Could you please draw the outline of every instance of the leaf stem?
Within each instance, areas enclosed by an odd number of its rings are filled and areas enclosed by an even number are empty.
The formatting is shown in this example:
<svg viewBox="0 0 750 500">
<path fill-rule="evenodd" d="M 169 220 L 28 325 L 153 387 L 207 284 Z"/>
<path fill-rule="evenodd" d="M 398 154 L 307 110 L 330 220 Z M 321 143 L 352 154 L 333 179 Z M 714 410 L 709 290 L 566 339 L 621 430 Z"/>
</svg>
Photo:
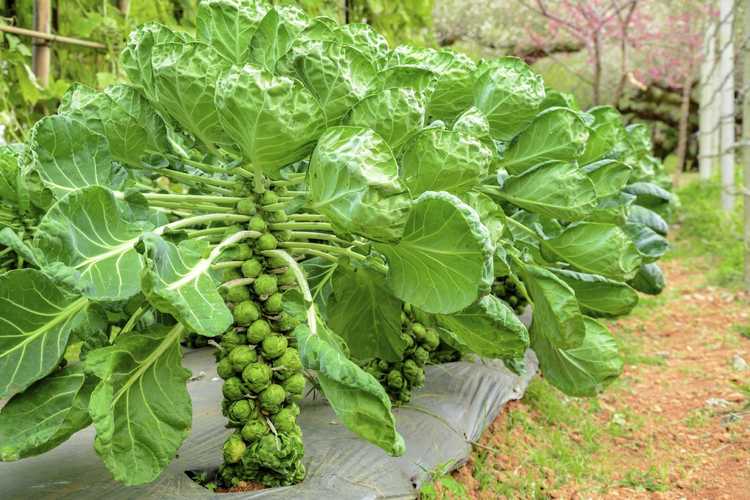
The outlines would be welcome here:
<svg viewBox="0 0 750 500">
<path fill-rule="evenodd" d="M 318 214 L 298 213 L 300 214 L 290 214 L 289 219 L 293 221 L 311 221 L 316 222 L 320 221 L 323 222 L 328 220 L 324 215 Z"/>
<path fill-rule="evenodd" d="M 246 222 L 250 220 L 249 216 L 237 214 L 214 213 L 210 214 L 204 214 L 186 218 L 165 225 L 155 229 L 154 232 L 158 235 L 162 235 L 166 232 L 197 225 L 203 225 L 212 222 L 220 221 L 225 222 Z"/>
<path fill-rule="evenodd" d="M 317 316 L 311 292 L 303 270 L 297 261 L 285 251 L 276 249 L 278 250 L 271 250 L 263 251 L 261 254 L 280 258 L 284 260 L 292 271 L 299 286 L 304 299 L 308 305 L 307 312 L 307 320 L 310 330 L 313 335 L 317 335 Z"/>
<path fill-rule="evenodd" d="M 273 230 L 301 230 L 324 231 L 334 231 L 333 227 L 330 223 L 324 222 L 317 222 L 313 221 L 307 222 L 300 221 L 300 222 L 293 221 L 293 222 L 272 223 L 268 225 Z"/>
<path fill-rule="evenodd" d="M 212 203 L 222 205 L 234 205 L 244 198 L 238 197 L 203 195 L 188 195 L 174 194 L 152 193 L 141 193 L 148 201 L 161 201 L 181 203 Z"/>
</svg>

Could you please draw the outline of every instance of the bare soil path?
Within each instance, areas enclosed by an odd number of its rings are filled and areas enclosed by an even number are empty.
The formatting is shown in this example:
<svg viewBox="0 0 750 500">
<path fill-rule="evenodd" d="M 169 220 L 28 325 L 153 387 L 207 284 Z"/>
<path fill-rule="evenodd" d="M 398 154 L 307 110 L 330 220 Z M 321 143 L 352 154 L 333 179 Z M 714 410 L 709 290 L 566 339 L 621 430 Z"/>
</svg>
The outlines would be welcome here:
<svg viewBox="0 0 750 500">
<path fill-rule="evenodd" d="M 704 262 L 672 259 L 662 263 L 669 286 L 662 296 L 644 299 L 631 317 L 609 323 L 625 354 L 626 365 L 622 378 L 597 400 L 566 399 L 543 381 L 535 382 L 524 400 L 511 405 L 485 433 L 468 463 L 436 486 L 437 498 L 610 498 L 707 499 L 750 500 L 750 367 L 750 296 L 705 285 Z"/>
</svg>

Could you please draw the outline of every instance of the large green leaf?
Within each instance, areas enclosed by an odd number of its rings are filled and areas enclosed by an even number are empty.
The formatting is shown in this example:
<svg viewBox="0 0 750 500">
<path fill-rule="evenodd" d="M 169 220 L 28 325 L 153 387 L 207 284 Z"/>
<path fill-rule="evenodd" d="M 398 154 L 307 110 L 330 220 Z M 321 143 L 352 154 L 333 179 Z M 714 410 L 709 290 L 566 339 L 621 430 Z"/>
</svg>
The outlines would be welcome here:
<svg viewBox="0 0 750 500">
<path fill-rule="evenodd" d="M 196 19 L 196 36 L 199 40 L 209 44 L 226 58 L 235 64 L 244 65 L 249 59 L 250 43 L 258 25 L 268 9 L 268 4 L 261 0 L 204 0 L 199 3 Z"/>
<path fill-rule="evenodd" d="M 512 204 L 531 212 L 566 221 L 573 221 L 582 219 L 593 210 L 596 199 L 596 194 L 592 182 L 574 164 L 559 162 L 548 162 L 526 171 L 520 175 L 508 177 L 504 182 L 499 197 Z"/>
<path fill-rule="evenodd" d="M 490 125 L 485 114 L 477 108 L 472 106 L 464 111 L 462 114 L 457 117 L 452 126 L 453 131 L 476 137 L 485 143 L 494 146 L 491 142 L 491 138 Z"/>
<path fill-rule="evenodd" d="M 401 178 L 414 196 L 427 191 L 444 191 L 459 194 L 473 189 L 487 173 L 493 157 L 492 151 L 477 138 L 458 132 L 436 127 L 432 127 L 423 131 L 406 147 L 401 160 Z"/>
<path fill-rule="evenodd" d="M 181 444 L 190 432 L 193 406 L 185 384 L 191 373 L 182 367 L 181 341 L 182 327 L 169 328 L 158 326 L 142 332 L 136 332 L 120 337 L 115 345 L 94 350 L 86 358 L 86 369 L 101 379 L 91 395 L 89 411 L 96 429 L 95 449 L 116 480 L 128 485 L 144 484 L 153 481 L 174 458 Z"/>
<path fill-rule="evenodd" d="M 425 126 L 425 107 L 421 99 L 421 95 L 412 89 L 408 88 L 389 88 L 373 94 L 359 102 L 351 111 L 346 121 L 348 125 L 370 128 L 380 135 L 395 152 L 416 132 Z"/>
<path fill-rule="evenodd" d="M 0 399 L 24 390 L 30 385 L 50 373 L 58 364 L 64 353 L 70 335 L 80 318 L 78 314 L 89 303 L 86 299 L 60 286 L 39 271 L 31 269 L 10 271 L 0 276 Z"/>
<path fill-rule="evenodd" d="M 616 280 L 625 281 L 633 277 L 641 263 L 641 258 L 635 245 L 627 234 L 620 228 L 612 224 L 581 222 L 567 227 L 560 235 L 542 241 L 542 253 L 549 261 L 563 261 L 568 263 L 578 270 L 586 273 L 597 274 Z"/>
<path fill-rule="evenodd" d="M 401 237 L 409 208 L 410 198 L 398 177 L 398 166 L 389 145 L 376 133 L 366 127 L 330 127 L 321 137 L 312 155 L 308 172 L 309 197 L 312 208 L 323 214 L 344 231 L 381 241 L 393 241 Z"/>
<path fill-rule="evenodd" d="M 580 109 L 574 95 L 566 92 L 563 92 L 547 88 L 545 98 L 540 107 L 543 110 L 555 107 L 564 107 L 579 111 Z"/>
<path fill-rule="evenodd" d="M 376 72 L 369 60 L 354 48 L 335 42 L 312 40 L 307 39 L 295 45 L 279 63 L 279 71 L 299 79 L 316 97 L 325 114 L 327 126 L 337 125 L 347 111 L 370 92 Z"/>
<path fill-rule="evenodd" d="M 233 139 L 252 166 L 261 170 L 268 175 L 277 176 L 279 169 L 286 165 L 303 159 L 311 152 L 317 139 L 324 130 L 324 117 L 315 97 L 298 82 L 286 77 L 277 77 L 257 67 L 247 65 L 243 67 L 234 67 L 221 77 L 216 86 L 216 108 L 227 135 Z"/>
<path fill-rule="evenodd" d="M 67 281 L 88 297 L 97 300 L 123 300 L 135 295 L 140 289 L 140 273 L 143 266 L 142 258 L 134 248 L 143 231 L 149 225 L 132 220 L 127 209 L 120 204 L 109 190 L 96 186 L 92 186 L 71 193 L 55 204 L 40 222 L 34 237 L 34 245 L 40 250 L 43 269 Z"/>
<path fill-rule="evenodd" d="M 632 224 L 638 224 L 646 226 L 659 235 L 666 236 L 669 228 L 667 223 L 660 215 L 653 211 L 639 205 L 632 205 L 629 210 L 628 218 L 628 222 Z"/>
<path fill-rule="evenodd" d="M 308 25 L 306 15 L 296 7 L 285 5 L 280 5 L 269 9 L 259 24 L 250 44 L 249 60 L 271 72 L 275 72 L 277 63 L 289 50 L 297 38 Z"/>
<path fill-rule="evenodd" d="M 424 95 L 426 97 L 430 95 L 434 91 L 436 76 L 434 72 L 426 68 L 413 65 L 398 65 L 391 66 L 378 73 L 378 77 L 375 83 L 377 89 L 383 90 L 391 88 L 409 88 Z"/>
<path fill-rule="evenodd" d="M 664 255 L 669 248 L 669 243 L 665 238 L 646 225 L 638 223 L 627 223 L 623 228 L 626 234 L 630 236 L 642 258 L 643 263 L 647 263 L 654 262 Z"/>
<path fill-rule="evenodd" d="M 643 206 L 649 208 L 657 207 L 661 205 L 669 203 L 673 201 L 673 195 L 668 191 L 653 183 L 647 182 L 635 182 L 623 187 L 624 192 L 637 196 L 635 203 Z"/>
<path fill-rule="evenodd" d="M 532 325 L 532 346 L 539 359 L 540 367 L 545 379 L 567 395 L 580 397 L 595 396 L 600 393 L 621 374 L 623 366 L 623 361 L 619 354 L 617 344 L 610 332 L 602 324 L 591 318 L 584 316 L 585 336 L 581 345 L 570 349 L 560 348 L 543 335 L 534 335 Z"/>
<path fill-rule="evenodd" d="M 581 155 L 586 145 L 589 133 L 588 129 L 577 112 L 566 108 L 552 108 L 542 112 L 534 118 L 531 124 L 516 137 L 506 150 L 500 165 L 513 174 L 520 174 L 535 166 L 550 160 L 555 160 L 571 162 Z"/>
<path fill-rule="evenodd" d="M 601 159 L 611 154 L 613 149 L 619 144 L 623 144 L 626 138 L 626 133 L 622 120 L 622 116 L 616 109 L 611 106 L 600 106 L 589 110 L 588 113 L 594 117 L 594 122 L 591 128 L 591 133 L 585 149 L 580 159 L 580 163 L 584 165 Z"/>
<path fill-rule="evenodd" d="M 44 453 L 64 442 L 73 434 L 91 423 L 88 411 L 89 398 L 94 387 L 96 379 L 92 377 L 86 377 L 80 364 L 74 365 L 55 372 L 37 382 L 24 392 L 11 398 L 0 412 L 0 461 L 12 461 Z"/>
<path fill-rule="evenodd" d="M 632 169 L 627 165 L 616 160 L 606 159 L 585 165 L 582 169 L 593 183 L 598 197 L 600 198 L 612 196 L 620 192 L 627 182 L 630 177 Z"/>
<path fill-rule="evenodd" d="M 394 456 L 400 456 L 405 452 L 404 440 L 397 431 L 389 397 L 376 379 L 347 358 L 336 346 L 321 335 L 313 335 L 305 323 L 296 328 L 294 333 L 298 343 L 298 348 L 304 367 L 318 371 L 318 381 L 334 412 L 350 430 Z"/>
<path fill-rule="evenodd" d="M 363 23 L 348 23 L 340 26 L 334 33 L 343 44 L 352 46 L 365 55 L 375 68 L 382 70 L 388 62 L 389 52 L 389 48 L 387 40 L 379 33 L 372 28 L 369 24 Z"/>
<path fill-rule="evenodd" d="M 620 192 L 613 195 L 597 199 L 596 206 L 589 216 L 585 219 L 594 222 L 601 222 L 615 224 L 622 227 L 626 222 L 628 214 L 636 197 L 624 192 Z"/>
<path fill-rule="evenodd" d="M 401 314 L 402 302 L 393 296 L 386 287 L 382 275 L 365 268 L 350 269 L 344 266 L 339 266 L 332 278 L 333 297 L 328 302 L 326 311 L 329 325 L 335 332 L 345 340 L 350 348 L 352 356 L 358 359 L 378 358 L 393 362 L 401 361 L 407 344 L 401 335 Z"/>
<path fill-rule="evenodd" d="M 447 53 L 450 57 L 450 63 L 440 66 L 435 88 L 431 95 L 428 107 L 428 112 L 432 119 L 436 119 L 451 122 L 466 109 L 472 106 L 473 100 L 473 89 L 476 82 L 476 65 L 469 57 L 461 53 L 443 49 L 440 54 Z M 432 70 L 437 71 L 438 67 Z"/>
<path fill-rule="evenodd" d="M 521 60 L 513 57 L 503 57 L 493 61 L 488 67 L 481 70 L 474 89 L 474 105 L 487 115 L 491 128 L 493 138 L 504 141 L 510 140 L 530 124 L 536 115 L 545 96 L 545 92 L 542 78 L 537 74 Z"/>
<path fill-rule="evenodd" d="M 493 278 L 492 270 L 494 249 L 489 232 L 481 222 L 477 213 L 469 206 L 454 196 L 447 193 L 425 192 L 414 202 L 408 218 L 402 239 L 396 244 L 376 244 L 375 248 L 386 256 L 389 268 L 387 279 L 388 286 L 398 298 L 427 312 L 449 314 L 462 310 L 476 301 L 482 293 L 488 290 Z"/>
<path fill-rule="evenodd" d="M 665 278 L 659 266 L 655 262 L 641 265 L 634 279 L 628 283 L 635 289 L 641 292 L 652 295 L 657 295 L 661 293 L 665 286 Z"/>
<path fill-rule="evenodd" d="M 183 323 L 189 331 L 208 336 L 220 335 L 230 327 L 233 321 L 232 315 L 218 291 L 218 283 L 210 273 L 210 267 L 217 252 L 209 254 L 210 244 L 204 240 L 185 240 L 176 245 L 152 234 L 145 238 L 149 258 L 142 277 L 143 292 L 151 304 L 160 311 L 168 313 Z"/>
<path fill-rule="evenodd" d="M 222 72 L 229 67 L 229 62 L 209 45 L 199 42 L 192 41 L 180 43 L 165 43 L 154 46 L 151 56 L 154 78 L 155 95 L 160 106 L 168 112 L 170 116 L 184 128 L 205 144 L 226 144 L 230 142 L 223 131 L 218 111 L 214 101 L 217 80 Z"/>
<path fill-rule="evenodd" d="M 553 272 L 573 289 L 582 311 L 586 314 L 596 317 L 609 317 L 629 314 L 638 302 L 638 294 L 629 286 L 625 283 L 608 279 L 602 276 L 577 272 L 563 269 L 552 269 Z"/>
<path fill-rule="evenodd" d="M 539 266 L 524 264 L 514 258 L 513 268 L 520 277 L 532 300 L 534 316 L 530 332 L 533 347 L 539 337 L 544 337 L 545 342 L 560 348 L 571 348 L 581 345 L 585 332 L 583 318 L 573 289 L 550 271 Z"/>
<path fill-rule="evenodd" d="M 35 158 L 34 167 L 45 185 L 59 198 L 70 192 L 83 187 L 96 185 L 117 188 L 117 180 L 112 164 L 112 158 L 106 138 L 90 129 L 85 124 L 66 115 L 54 115 L 43 118 L 32 129 L 30 143 Z"/>
<path fill-rule="evenodd" d="M 526 328 L 511 308 L 499 299 L 492 295 L 486 295 L 477 302 L 460 312 L 450 315 L 437 315 L 438 322 L 453 333 L 470 351 L 479 355 L 492 358 L 509 358 L 522 357 L 529 344 L 529 337 Z"/>
</svg>

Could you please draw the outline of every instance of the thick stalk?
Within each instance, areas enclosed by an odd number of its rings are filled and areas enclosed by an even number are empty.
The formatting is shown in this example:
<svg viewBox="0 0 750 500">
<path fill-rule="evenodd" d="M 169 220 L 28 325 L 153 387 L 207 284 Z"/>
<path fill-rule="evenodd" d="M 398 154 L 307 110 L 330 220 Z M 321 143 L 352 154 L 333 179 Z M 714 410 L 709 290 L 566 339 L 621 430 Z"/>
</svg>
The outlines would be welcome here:
<svg viewBox="0 0 750 500">
<path fill-rule="evenodd" d="M 152 193 L 141 193 L 148 201 L 161 201 L 175 203 L 211 203 L 219 205 L 234 205 L 244 198 L 238 197 L 203 195 L 188 195 L 174 194 Z"/>
</svg>

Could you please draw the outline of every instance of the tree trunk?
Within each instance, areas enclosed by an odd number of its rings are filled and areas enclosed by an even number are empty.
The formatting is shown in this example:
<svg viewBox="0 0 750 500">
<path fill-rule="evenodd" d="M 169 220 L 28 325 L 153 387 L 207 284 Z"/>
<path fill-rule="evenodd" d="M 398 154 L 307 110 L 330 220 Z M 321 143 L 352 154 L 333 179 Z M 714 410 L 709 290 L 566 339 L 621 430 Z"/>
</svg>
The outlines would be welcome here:
<svg viewBox="0 0 750 500">
<path fill-rule="evenodd" d="M 720 99 L 718 95 L 718 87 L 719 67 L 716 50 L 717 34 L 717 25 L 712 21 L 707 28 L 705 36 L 704 56 L 701 68 L 700 85 L 699 149 L 699 169 L 701 181 L 706 181 L 711 178 L 718 155 L 719 137 L 720 133 L 718 119 L 719 115 Z"/>
<path fill-rule="evenodd" d="M 682 173 L 684 171 L 688 139 L 688 124 L 690 112 L 690 104 L 692 85 L 692 67 L 688 69 L 686 78 L 683 84 L 682 99 L 680 110 L 680 115 L 678 133 L 677 160 L 677 165 L 673 175 L 673 183 L 675 187 L 679 187 Z"/>
<path fill-rule="evenodd" d="M 33 42 L 32 59 L 32 65 L 35 76 L 40 86 L 45 87 L 49 84 L 49 78 L 51 54 L 49 42 L 35 38 Z M 44 33 L 50 33 L 51 29 L 51 0 L 36 0 L 34 4 L 34 30 Z"/>
<path fill-rule="evenodd" d="M 744 281 L 746 290 L 750 291 L 750 96 L 748 92 L 745 92 L 743 98 L 743 114 L 742 137 L 744 145 L 743 148 L 743 173 L 744 195 L 743 199 L 744 233 Z M 750 46 L 747 42 L 742 45 L 743 79 L 743 86 L 747 87 L 750 83 Z M 744 30 L 745 37 L 750 31 L 750 1 L 747 1 L 745 7 Z"/>
<path fill-rule="evenodd" d="M 734 209 L 735 187 L 734 181 L 735 163 L 735 138 L 734 71 L 733 14 L 734 0 L 721 0 L 720 7 L 719 47 L 721 51 L 720 58 L 720 81 L 722 85 L 721 92 L 721 143 L 720 147 L 721 161 L 721 182 L 722 186 L 721 199 L 721 208 L 728 213 Z"/>
</svg>

